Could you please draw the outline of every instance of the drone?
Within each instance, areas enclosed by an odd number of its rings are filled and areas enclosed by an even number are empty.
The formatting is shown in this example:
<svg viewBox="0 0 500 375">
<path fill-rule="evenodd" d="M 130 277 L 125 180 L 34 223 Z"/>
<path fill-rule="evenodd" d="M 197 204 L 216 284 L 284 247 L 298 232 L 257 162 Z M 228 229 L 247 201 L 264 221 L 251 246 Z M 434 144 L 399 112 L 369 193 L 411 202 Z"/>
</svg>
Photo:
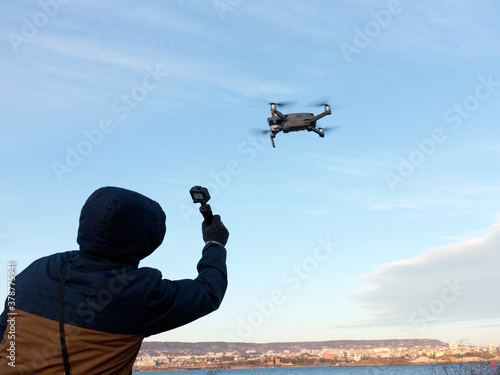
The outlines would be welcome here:
<svg viewBox="0 0 500 375">
<path fill-rule="evenodd" d="M 320 104 L 324 106 L 324 112 L 317 115 L 310 113 L 300 113 L 282 114 L 276 107 L 286 105 L 283 103 L 269 103 L 272 116 L 267 119 L 270 129 L 262 132 L 265 133 L 270 133 L 271 142 L 273 147 L 275 147 L 274 139 L 277 134 L 282 131 L 285 133 L 307 130 L 308 132 L 312 131 L 316 133 L 322 138 L 324 138 L 326 129 L 316 128 L 316 122 L 320 119 L 332 113 L 329 104 Z"/>
</svg>

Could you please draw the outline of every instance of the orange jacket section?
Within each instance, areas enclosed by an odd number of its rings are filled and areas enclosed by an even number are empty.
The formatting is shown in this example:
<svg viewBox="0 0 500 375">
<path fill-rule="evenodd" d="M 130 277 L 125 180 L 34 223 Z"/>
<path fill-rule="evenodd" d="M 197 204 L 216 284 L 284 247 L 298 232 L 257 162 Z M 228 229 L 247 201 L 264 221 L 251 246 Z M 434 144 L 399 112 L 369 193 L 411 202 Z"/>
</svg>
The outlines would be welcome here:
<svg viewBox="0 0 500 375">
<path fill-rule="evenodd" d="M 9 315 L 7 327 L 4 334 L 3 340 L 0 344 L 0 374 L 6 375 L 15 374 L 64 374 L 64 369 L 61 348 L 58 322 L 16 309 L 17 315 Z M 126 335 L 106 333 L 65 324 L 66 345 L 68 349 L 70 367 L 72 375 L 106 374 L 129 375 L 130 373 L 144 337 L 137 335 Z"/>
</svg>

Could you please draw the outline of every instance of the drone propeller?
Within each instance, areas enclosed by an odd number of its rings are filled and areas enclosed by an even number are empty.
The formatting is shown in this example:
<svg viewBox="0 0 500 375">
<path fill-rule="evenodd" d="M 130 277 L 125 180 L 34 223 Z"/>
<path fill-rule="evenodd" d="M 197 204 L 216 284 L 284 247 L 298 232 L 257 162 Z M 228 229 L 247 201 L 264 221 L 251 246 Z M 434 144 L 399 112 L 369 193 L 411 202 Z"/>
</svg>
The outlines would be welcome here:
<svg viewBox="0 0 500 375">
<path fill-rule="evenodd" d="M 324 107 L 325 105 L 329 105 L 328 103 L 324 102 L 314 102 L 309 104 L 311 105 L 309 106 L 316 107 Z"/>
<path fill-rule="evenodd" d="M 331 126 L 320 128 L 318 129 L 323 129 L 321 130 L 325 133 L 333 132 L 339 130 L 341 127 L 341 125 L 337 125 L 335 126 Z"/>
<path fill-rule="evenodd" d="M 338 110 L 346 106 L 344 105 L 331 105 L 329 104 L 327 99 L 325 98 L 315 101 L 309 103 L 309 106 L 314 107 L 324 107 L 328 105 L 332 109 Z"/>
<path fill-rule="evenodd" d="M 252 132 L 256 135 L 260 136 L 261 135 L 269 134 L 270 132 L 270 130 L 254 129 L 252 129 Z"/>
<path fill-rule="evenodd" d="M 278 107 L 280 107 L 284 108 L 292 105 L 296 103 L 297 101 L 293 100 L 295 101 L 276 102 L 269 102 L 268 105 L 270 105 L 274 104 Z"/>
<path fill-rule="evenodd" d="M 321 107 L 327 105 L 330 100 L 326 97 L 324 97 L 308 102 L 308 106 L 317 107 Z"/>
</svg>

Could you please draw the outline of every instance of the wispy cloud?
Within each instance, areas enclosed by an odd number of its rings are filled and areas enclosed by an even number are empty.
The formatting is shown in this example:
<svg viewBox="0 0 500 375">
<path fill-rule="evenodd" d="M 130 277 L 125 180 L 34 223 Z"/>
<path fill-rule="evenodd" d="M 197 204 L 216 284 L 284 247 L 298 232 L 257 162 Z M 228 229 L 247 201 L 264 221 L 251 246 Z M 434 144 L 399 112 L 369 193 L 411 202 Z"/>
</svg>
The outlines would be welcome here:
<svg viewBox="0 0 500 375">
<path fill-rule="evenodd" d="M 313 209 L 307 208 L 296 208 L 292 210 L 292 212 L 297 213 L 301 215 L 308 216 L 321 216 L 329 214 L 331 210 L 324 208 Z"/>
<path fill-rule="evenodd" d="M 105 45 L 102 41 L 98 42 L 87 39 L 81 40 L 70 39 L 62 36 L 55 37 L 53 36 L 43 36 L 37 39 L 36 44 L 41 48 L 63 56 L 86 60 L 90 60 L 108 64 L 109 65 L 135 69 L 143 67 L 149 63 L 141 57 L 133 56 L 124 53 L 120 53 Z"/>
<path fill-rule="evenodd" d="M 363 155 L 344 157 L 329 156 L 305 154 L 304 157 L 313 164 L 315 168 L 327 170 L 341 173 L 356 176 L 367 176 L 380 175 L 391 162 L 390 158 L 386 154 L 374 155 Z"/>
<path fill-rule="evenodd" d="M 253 2 L 249 2 L 240 10 L 245 13 L 245 17 L 249 18 L 254 22 L 261 22 L 265 25 L 273 25 L 273 27 L 278 29 L 287 30 L 287 34 L 293 34 L 304 37 L 320 39 L 320 40 L 327 39 L 331 36 L 327 30 L 311 27 L 312 22 L 329 23 L 342 20 L 342 15 L 337 12 L 333 13 L 325 10 L 324 3 L 315 4 L 310 2 L 306 3 L 298 2 L 287 2 L 286 6 L 276 7 L 271 11 L 268 3 Z M 308 19 L 308 23 L 303 21 Z"/>
<path fill-rule="evenodd" d="M 235 74 L 215 75 L 208 75 L 204 77 L 209 82 L 214 85 L 234 93 L 242 94 L 248 97 L 261 97 L 264 95 L 271 95 L 278 94 L 281 96 L 295 92 L 295 90 L 289 85 L 277 82 L 260 80 L 253 78 L 240 76 L 240 74 L 235 72 Z"/>
<path fill-rule="evenodd" d="M 381 47 L 381 51 L 385 52 L 389 49 L 396 54 L 410 56 L 420 60 L 433 60 L 453 57 L 470 59 L 476 57 L 498 55 L 500 50 L 500 43 L 491 32 L 491 28 L 496 22 L 494 15 L 498 10 L 498 5 L 491 3 L 473 3 L 466 1 L 447 1 L 438 3 L 426 1 L 415 3 L 404 3 L 404 10 L 398 18 L 399 26 L 394 28 L 394 33 L 387 39 L 388 43 Z"/>
<path fill-rule="evenodd" d="M 477 211 L 494 213 L 496 205 L 496 198 L 500 193 L 500 189 L 494 176 L 488 177 L 489 181 L 477 180 L 477 176 L 471 175 L 464 171 L 456 171 L 456 164 L 461 162 L 464 155 L 445 155 L 446 160 L 428 168 L 425 172 L 412 178 L 403 189 L 395 193 L 389 191 L 384 181 L 383 172 L 391 166 L 394 158 L 388 153 L 384 152 L 370 154 L 361 154 L 354 156 L 331 156 L 311 154 L 300 154 L 287 157 L 297 164 L 307 164 L 314 171 L 320 172 L 336 181 L 335 185 L 328 183 L 328 178 L 318 180 L 315 174 L 311 173 L 314 177 L 295 178 L 291 179 L 292 184 L 300 191 L 307 191 L 313 194 L 331 199 L 339 199 L 346 201 L 358 202 L 372 210 L 391 211 L 399 211 L 395 214 L 425 216 L 431 212 L 435 215 L 442 216 L 470 214 Z M 469 160 L 473 153 L 468 153 Z"/>
</svg>

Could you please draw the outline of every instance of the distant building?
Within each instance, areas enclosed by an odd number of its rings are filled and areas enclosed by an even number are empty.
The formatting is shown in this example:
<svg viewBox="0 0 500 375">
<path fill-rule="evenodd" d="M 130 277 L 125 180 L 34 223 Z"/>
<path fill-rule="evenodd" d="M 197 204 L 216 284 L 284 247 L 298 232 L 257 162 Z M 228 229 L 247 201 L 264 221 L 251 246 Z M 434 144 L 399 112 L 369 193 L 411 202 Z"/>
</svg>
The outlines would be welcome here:
<svg viewBox="0 0 500 375">
<path fill-rule="evenodd" d="M 450 342 L 449 345 L 450 350 L 458 350 L 458 346 L 459 347 L 457 342 Z"/>
</svg>

